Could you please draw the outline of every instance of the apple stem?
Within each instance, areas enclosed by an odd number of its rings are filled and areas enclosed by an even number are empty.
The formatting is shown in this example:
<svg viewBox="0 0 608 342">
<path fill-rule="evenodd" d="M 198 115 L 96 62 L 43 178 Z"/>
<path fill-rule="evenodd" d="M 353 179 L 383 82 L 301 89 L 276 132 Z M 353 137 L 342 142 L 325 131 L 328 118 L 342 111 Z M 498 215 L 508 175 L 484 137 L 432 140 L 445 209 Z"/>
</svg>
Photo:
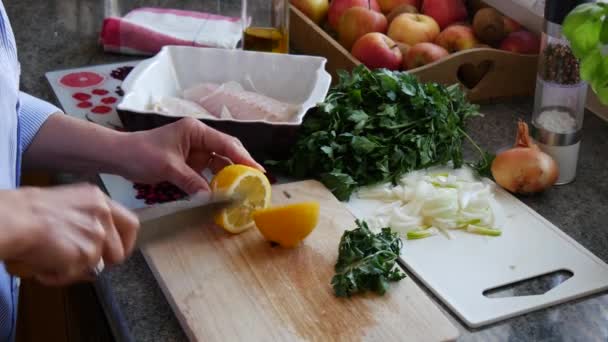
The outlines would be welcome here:
<svg viewBox="0 0 608 342">
<path fill-rule="evenodd" d="M 368 0 L 368 9 L 371 10 L 371 0 Z"/>
</svg>

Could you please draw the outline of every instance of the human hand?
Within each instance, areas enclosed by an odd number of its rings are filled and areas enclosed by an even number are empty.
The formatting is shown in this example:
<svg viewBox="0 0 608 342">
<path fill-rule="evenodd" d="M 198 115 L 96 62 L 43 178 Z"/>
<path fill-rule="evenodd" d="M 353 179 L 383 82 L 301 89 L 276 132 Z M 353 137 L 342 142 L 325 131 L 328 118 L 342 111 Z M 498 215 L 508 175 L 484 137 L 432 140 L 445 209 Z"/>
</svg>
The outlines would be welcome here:
<svg viewBox="0 0 608 342">
<path fill-rule="evenodd" d="M 218 131 L 193 118 L 184 118 L 174 123 L 151 130 L 129 134 L 125 138 L 125 155 L 122 159 L 121 174 L 133 181 L 145 183 L 171 182 L 189 194 L 209 190 L 209 184 L 200 174 L 208 165 L 214 173 L 225 166 L 226 162 L 218 158 L 212 158 L 213 152 L 228 158 L 234 163 L 247 165 L 264 171 L 264 168 L 253 159 L 238 139 Z"/>
<path fill-rule="evenodd" d="M 91 278 L 91 272 L 102 258 L 106 266 L 122 262 L 133 250 L 139 223 L 137 217 L 126 209 L 110 199 L 96 186 L 84 184 L 43 189 L 39 188 L 25 188 L 15 192 L 20 194 L 17 201 L 22 202 L 20 208 L 27 208 L 19 214 L 22 220 L 27 220 L 22 226 L 27 228 L 21 230 L 20 247 L 7 258 L 7 267 L 10 272 L 11 264 L 27 269 L 28 273 L 46 285 L 63 285 Z"/>
</svg>

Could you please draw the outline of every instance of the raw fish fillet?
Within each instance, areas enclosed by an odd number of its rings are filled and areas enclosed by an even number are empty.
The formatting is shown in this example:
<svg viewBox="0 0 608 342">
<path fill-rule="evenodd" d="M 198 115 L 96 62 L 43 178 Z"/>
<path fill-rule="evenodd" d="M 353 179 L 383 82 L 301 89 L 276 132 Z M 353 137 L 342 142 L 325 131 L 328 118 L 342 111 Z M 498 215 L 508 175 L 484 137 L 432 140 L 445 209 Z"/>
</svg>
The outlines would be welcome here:
<svg viewBox="0 0 608 342">
<path fill-rule="evenodd" d="M 187 89 L 183 93 L 183 98 L 197 103 L 209 111 L 212 115 L 223 118 L 229 116 L 238 120 L 265 120 L 277 122 L 287 122 L 291 121 L 297 112 L 297 108 L 291 104 L 285 103 L 257 93 L 244 90 L 237 82 L 230 82 L 220 85 L 212 83 L 202 83 Z"/>
<path fill-rule="evenodd" d="M 151 106 L 151 108 L 154 112 L 161 113 L 171 116 L 179 116 L 177 117 L 189 116 L 197 118 L 217 118 L 197 103 L 176 97 L 166 96 L 162 96 L 159 100 L 154 102 Z"/>
</svg>

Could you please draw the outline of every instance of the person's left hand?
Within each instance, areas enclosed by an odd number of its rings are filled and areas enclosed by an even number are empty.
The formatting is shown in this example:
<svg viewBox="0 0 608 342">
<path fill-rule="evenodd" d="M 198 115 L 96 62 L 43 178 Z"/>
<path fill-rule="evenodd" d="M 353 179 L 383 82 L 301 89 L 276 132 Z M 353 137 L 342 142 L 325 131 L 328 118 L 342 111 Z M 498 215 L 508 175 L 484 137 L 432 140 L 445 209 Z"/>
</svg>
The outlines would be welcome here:
<svg viewBox="0 0 608 342">
<path fill-rule="evenodd" d="M 133 181 L 152 184 L 164 181 L 169 181 L 191 195 L 199 191 L 209 191 L 208 181 L 201 176 L 201 173 L 208 165 L 214 173 L 225 166 L 226 162 L 218 158 L 214 158 L 209 162 L 213 152 L 230 159 L 233 163 L 248 165 L 264 172 L 264 168 L 253 159 L 238 139 L 218 131 L 193 118 L 184 118 L 174 123 L 151 130 L 133 133 L 126 136 L 124 156 L 120 161 L 121 175 Z"/>
</svg>

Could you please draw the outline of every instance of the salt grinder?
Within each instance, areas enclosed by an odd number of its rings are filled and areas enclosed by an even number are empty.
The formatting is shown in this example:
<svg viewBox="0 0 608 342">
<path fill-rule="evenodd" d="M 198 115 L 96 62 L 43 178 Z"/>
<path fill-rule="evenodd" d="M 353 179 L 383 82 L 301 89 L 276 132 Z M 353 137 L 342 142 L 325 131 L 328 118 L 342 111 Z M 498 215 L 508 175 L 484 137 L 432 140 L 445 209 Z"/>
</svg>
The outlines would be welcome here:
<svg viewBox="0 0 608 342">
<path fill-rule="evenodd" d="M 568 13 L 578 5 L 589 1 L 573 0 L 545 0 L 545 12 L 544 31 L 542 35 L 537 77 L 532 125 L 533 136 L 541 149 L 555 160 L 559 168 L 559 176 L 556 185 L 571 183 L 575 178 L 579 152 L 587 89 L 587 83 L 581 80 L 579 62 L 572 52 L 569 42 L 562 34 L 562 24 Z"/>
</svg>

